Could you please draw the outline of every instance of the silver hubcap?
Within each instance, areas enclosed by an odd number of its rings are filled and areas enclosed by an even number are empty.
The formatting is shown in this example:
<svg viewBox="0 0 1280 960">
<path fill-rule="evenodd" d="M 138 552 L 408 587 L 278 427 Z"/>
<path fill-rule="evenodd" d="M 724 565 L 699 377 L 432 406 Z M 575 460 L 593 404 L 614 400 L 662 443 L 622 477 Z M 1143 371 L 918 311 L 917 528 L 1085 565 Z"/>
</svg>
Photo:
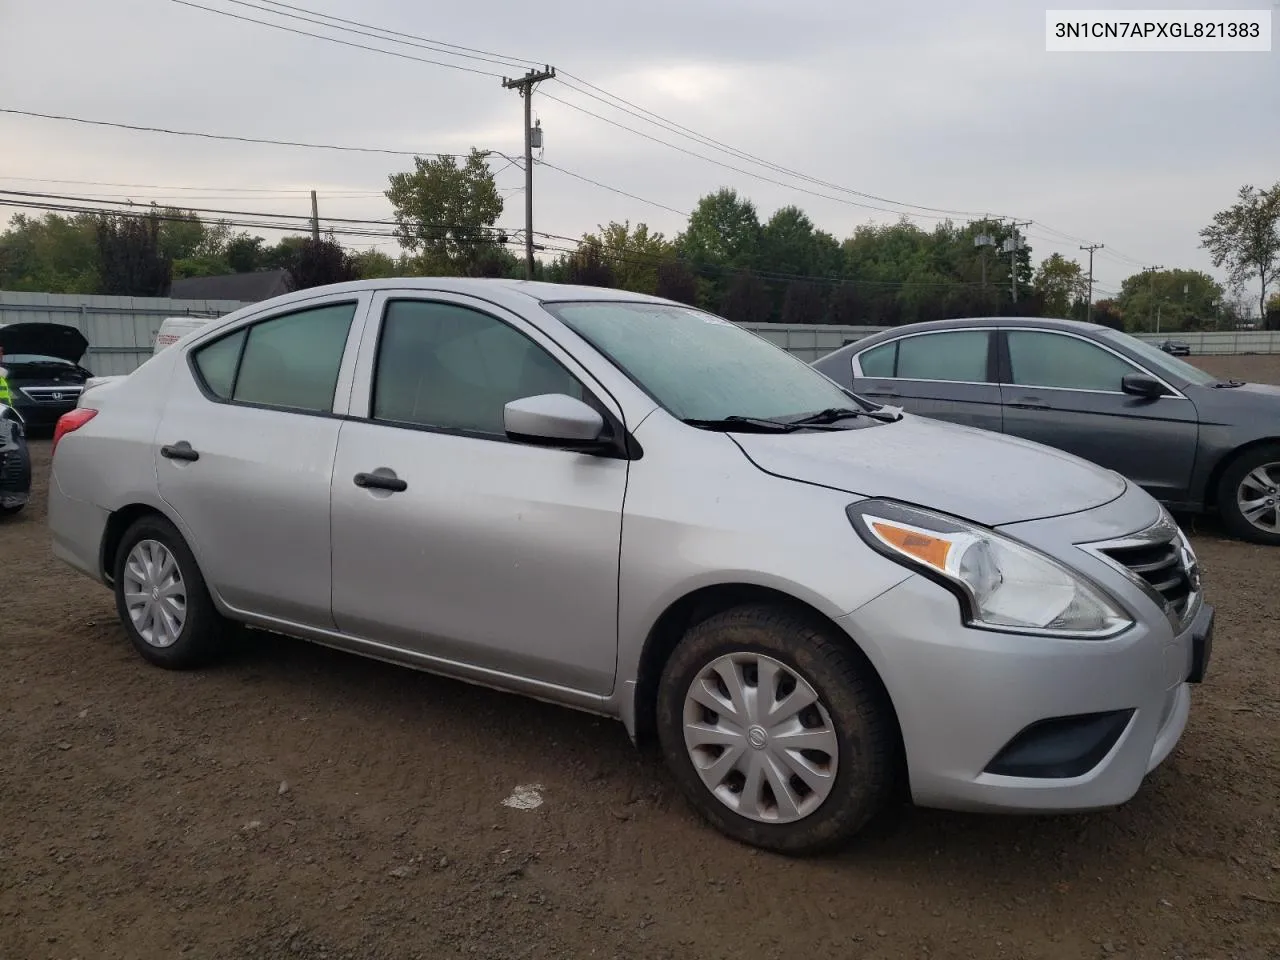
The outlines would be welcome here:
<svg viewBox="0 0 1280 960">
<path fill-rule="evenodd" d="M 180 569 L 171 551 L 159 541 L 143 540 L 134 546 L 127 557 L 122 580 L 126 608 L 134 627 L 147 644 L 158 647 L 167 647 L 176 642 L 182 632 L 186 614 L 186 595 Z"/>
<path fill-rule="evenodd" d="M 708 789 L 732 811 L 753 820 L 774 823 L 796 822 L 817 810 L 829 795 L 836 778 L 839 742 L 829 715 L 812 686 L 784 664 L 763 654 L 739 653 L 719 657 L 701 671 L 690 686 L 684 704 L 684 737 L 691 761 Z"/>
<path fill-rule="evenodd" d="M 1255 528 L 1270 533 L 1280 533 L 1280 515 L 1277 511 L 1280 495 L 1280 463 L 1268 463 L 1254 468 L 1240 483 L 1237 493 L 1237 504 L 1242 514 Z"/>
</svg>

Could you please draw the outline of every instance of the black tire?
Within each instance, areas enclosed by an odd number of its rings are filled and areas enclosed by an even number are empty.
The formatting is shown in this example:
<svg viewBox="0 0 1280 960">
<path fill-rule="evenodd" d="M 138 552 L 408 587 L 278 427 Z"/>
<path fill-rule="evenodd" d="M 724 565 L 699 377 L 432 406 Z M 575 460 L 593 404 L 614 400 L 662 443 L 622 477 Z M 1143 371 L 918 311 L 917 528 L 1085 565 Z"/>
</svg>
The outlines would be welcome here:
<svg viewBox="0 0 1280 960">
<path fill-rule="evenodd" d="M 113 565 L 114 590 L 118 614 L 134 647 L 141 656 L 152 664 L 169 669 L 191 669 L 208 664 L 224 647 L 226 623 L 214 606 L 194 557 L 183 537 L 170 521 L 158 514 L 140 518 L 126 530 L 117 549 Z M 185 592 L 185 616 L 176 640 L 169 646 L 157 646 L 147 641 L 132 620 L 125 599 L 125 568 L 130 552 L 143 540 L 156 541 L 168 550 L 176 562 Z"/>
<path fill-rule="evenodd" d="M 750 845 L 792 856 L 829 852 L 844 846 L 892 800 L 896 783 L 897 734 L 890 703 L 866 659 L 830 626 L 788 609 L 766 605 L 748 605 L 722 612 L 692 627 L 666 663 L 658 690 L 657 727 L 664 758 L 685 795 L 702 817 L 730 837 Z M 838 762 L 832 790 L 816 809 L 792 823 L 766 823 L 735 812 L 711 792 L 697 771 L 684 741 L 685 696 L 698 675 L 719 656 L 740 652 L 765 654 L 794 672 L 815 690 L 836 734 Z"/>
<path fill-rule="evenodd" d="M 1260 466 L 1273 463 L 1280 464 L 1280 443 L 1268 443 L 1248 450 L 1234 459 L 1227 467 L 1220 478 L 1217 494 L 1218 509 L 1224 526 L 1229 533 L 1238 539 L 1259 544 L 1280 546 L 1280 534 L 1270 533 L 1254 526 L 1243 514 L 1237 502 L 1237 494 L 1242 481 L 1254 470 Z M 1272 472 L 1280 479 L 1280 468 Z M 1280 507 L 1280 494 L 1274 498 Z"/>
<path fill-rule="evenodd" d="M 16 515 L 25 508 L 26 504 L 21 504 L 14 506 L 10 506 L 0 507 L 0 517 L 7 517 Z"/>
</svg>

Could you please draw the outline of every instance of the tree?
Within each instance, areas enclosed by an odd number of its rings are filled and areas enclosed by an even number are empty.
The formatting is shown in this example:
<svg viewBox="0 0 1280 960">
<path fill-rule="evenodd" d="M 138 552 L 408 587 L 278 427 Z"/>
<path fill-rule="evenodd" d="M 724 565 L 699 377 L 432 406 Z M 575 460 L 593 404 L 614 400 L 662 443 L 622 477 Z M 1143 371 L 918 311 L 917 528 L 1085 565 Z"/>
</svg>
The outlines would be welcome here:
<svg viewBox="0 0 1280 960">
<path fill-rule="evenodd" d="M 730 282 L 719 311 L 722 316 L 736 323 L 761 323 L 769 321 L 771 313 L 769 293 L 764 283 L 752 272 L 743 270 L 736 273 Z"/>
<path fill-rule="evenodd" d="M 224 252 L 227 264 L 234 273 L 255 272 L 262 269 L 265 257 L 265 241 L 262 237 L 241 233 L 228 240 Z"/>
<path fill-rule="evenodd" d="M 171 280 L 172 261 L 160 250 L 160 220 L 154 216 L 118 215 L 102 215 L 96 224 L 96 239 L 98 255 L 98 273 L 102 292 L 108 295 L 133 296 L 162 296 L 167 293 Z"/>
<path fill-rule="evenodd" d="M 398 239 L 405 248 L 420 254 L 424 265 L 437 273 L 466 274 L 481 257 L 503 240 L 493 227 L 505 205 L 482 153 L 474 149 L 461 167 L 451 155 L 434 159 L 414 158 L 415 170 L 390 176 L 390 187 L 385 194 L 394 207 Z"/>
<path fill-rule="evenodd" d="M 1260 282 L 1258 304 L 1260 317 L 1265 314 L 1268 289 L 1271 282 L 1280 272 L 1280 181 L 1267 190 L 1259 190 L 1248 184 L 1240 188 L 1237 202 L 1231 207 L 1216 214 L 1212 223 L 1201 230 L 1202 246 L 1209 250 L 1215 268 L 1226 266 L 1232 285 L 1242 285 L 1257 277 Z"/>
<path fill-rule="evenodd" d="M 359 279 L 385 278 L 399 276 L 396 260 L 387 254 L 381 252 L 374 248 L 353 255 L 351 259 L 355 272 Z"/>
<path fill-rule="evenodd" d="M 824 322 L 826 308 L 826 297 L 822 286 L 816 282 L 804 280 L 795 280 L 788 284 L 782 305 L 781 322 L 791 324 L 814 324 Z"/>
<path fill-rule="evenodd" d="M 1114 300 L 1104 299 L 1095 302 L 1093 310 L 1093 322 L 1114 329 L 1124 331 L 1124 315 Z"/>
<path fill-rule="evenodd" d="M 569 257 L 566 265 L 567 283 L 604 287 L 614 287 L 614 273 L 610 262 L 605 258 L 602 246 L 598 239 L 592 238 L 583 241 Z"/>
<path fill-rule="evenodd" d="M 1217 325 L 1225 290 L 1210 274 L 1195 270 L 1173 269 L 1133 274 L 1124 280 L 1117 301 L 1120 312 L 1126 319 L 1130 328 L 1137 330 L 1146 329 L 1154 331 L 1158 322 L 1161 330 L 1182 330 L 1208 327 Z"/>
<path fill-rule="evenodd" d="M 761 229 L 754 204 L 731 189 L 725 188 L 701 198 L 689 218 L 685 231 L 676 238 L 676 246 L 691 268 L 704 277 L 699 285 L 700 301 L 709 307 L 722 302 L 731 276 L 737 270 L 755 268 L 759 256 Z"/>
<path fill-rule="evenodd" d="M 1265 329 L 1270 330 L 1280 330 L 1280 291 L 1269 299 L 1266 305 L 1266 310 L 1264 314 Z"/>
<path fill-rule="evenodd" d="M 586 234 L 582 240 L 597 244 L 612 270 L 614 281 L 610 286 L 639 293 L 652 294 L 657 290 L 658 265 L 673 255 L 674 247 L 660 232 L 650 232 L 646 224 L 640 222 L 633 229 L 628 220 L 622 223 L 614 222 L 599 227 L 599 234 Z"/>
<path fill-rule="evenodd" d="M 477 277 L 524 279 L 523 263 L 506 247 L 495 245 L 484 244 L 476 252 L 475 256 L 467 266 L 465 272 L 466 276 Z"/>
<path fill-rule="evenodd" d="M 37 219 L 16 213 L 0 237 L 0 289 L 19 291 L 62 293 L 95 293 L 99 291 L 96 218 L 88 213 L 67 217 L 50 213 Z"/>
<path fill-rule="evenodd" d="M 658 266 L 655 295 L 692 306 L 696 306 L 698 301 L 698 287 L 696 275 L 682 259 L 672 259 Z"/>
<path fill-rule="evenodd" d="M 1064 258 L 1060 253 L 1055 252 L 1041 263 L 1034 277 L 1033 286 L 1043 297 L 1045 316 L 1069 318 L 1078 303 L 1082 303 L 1088 295 L 1088 283 L 1078 262 Z"/>
<path fill-rule="evenodd" d="M 297 259 L 290 269 L 295 288 L 299 290 L 324 285 L 354 280 L 358 278 L 356 266 L 350 254 L 330 236 L 317 240 L 307 237 L 300 246 Z"/>
</svg>

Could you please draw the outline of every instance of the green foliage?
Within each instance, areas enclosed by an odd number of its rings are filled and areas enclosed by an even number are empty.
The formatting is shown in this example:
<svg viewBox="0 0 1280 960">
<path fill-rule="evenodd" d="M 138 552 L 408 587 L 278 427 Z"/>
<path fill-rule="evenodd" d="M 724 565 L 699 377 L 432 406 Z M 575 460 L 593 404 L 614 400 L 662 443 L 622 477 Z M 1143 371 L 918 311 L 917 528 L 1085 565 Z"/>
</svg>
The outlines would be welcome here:
<svg viewBox="0 0 1280 960">
<path fill-rule="evenodd" d="M 170 284 L 172 261 L 161 249 L 161 222 L 157 217 L 115 216 L 101 216 L 96 224 L 95 233 L 98 257 L 98 273 L 102 292 L 108 295 L 127 296 L 164 296 Z"/>
<path fill-rule="evenodd" d="M 698 286 L 696 277 L 687 263 L 679 259 L 671 259 L 658 266 L 655 295 L 692 306 L 698 305 Z"/>
<path fill-rule="evenodd" d="M 6 231 L 0 235 L 0 289 L 35 292 L 70 293 L 99 293 L 95 216 L 87 214 L 65 217 L 52 213 L 36 218 L 20 214 L 13 216 Z"/>
<path fill-rule="evenodd" d="M 1043 297 L 1045 315 L 1062 318 L 1078 318 L 1088 293 L 1088 280 L 1079 263 L 1065 258 L 1056 252 L 1043 261 L 1036 272 L 1032 286 Z"/>
<path fill-rule="evenodd" d="M 1212 223 L 1200 231 L 1203 246 L 1208 250 L 1216 267 L 1226 267 L 1232 286 L 1240 286 L 1256 278 L 1261 281 L 1258 302 L 1259 315 L 1265 314 L 1268 288 L 1280 272 L 1280 181 L 1264 191 L 1247 184 L 1239 189 L 1237 202 L 1233 206 L 1216 214 Z"/>
<path fill-rule="evenodd" d="M 610 262 L 605 257 L 603 247 L 598 239 L 592 238 L 580 244 L 568 258 L 566 266 L 566 283 L 605 287 L 615 287 L 615 275 Z"/>
<path fill-rule="evenodd" d="M 405 248 L 419 255 L 422 263 L 434 273 L 460 275 L 471 273 L 477 262 L 497 245 L 494 226 L 505 205 L 482 153 L 474 149 L 461 167 L 453 156 L 446 156 L 434 159 L 414 158 L 415 171 L 390 175 L 390 187 L 385 194 L 394 207 L 398 238 Z"/>
<path fill-rule="evenodd" d="M 824 322 L 826 312 L 827 298 L 823 287 L 816 282 L 805 280 L 795 280 L 788 284 L 782 305 L 781 322 L 791 324 L 815 324 Z"/>
<path fill-rule="evenodd" d="M 629 220 L 622 223 L 615 222 L 599 227 L 599 233 L 584 235 L 583 244 L 595 244 L 602 258 L 608 263 L 614 278 L 612 287 L 652 295 L 657 290 L 658 265 L 672 257 L 675 251 L 674 245 L 666 240 L 660 232 L 650 232 L 647 224 L 639 223 L 632 229 Z"/>
<path fill-rule="evenodd" d="M 719 307 L 719 313 L 728 319 L 738 323 L 757 323 L 769 321 L 771 313 L 770 293 L 764 282 L 752 272 L 744 270 L 736 273 L 730 281 L 724 298 Z"/>
<path fill-rule="evenodd" d="M 1208 274 L 1198 271 L 1175 269 L 1134 274 L 1123 281 L 1117 305 L 1128 329 L 1138 331 L 1154 331 L 1158 320 L 1161 331 L 1190 330 L 1212 328 L 1219 324 L 1225 292 L 1223 287 Z"/>
<path fill-rule="evenodd" d="M 357 269 L 351 254 L 335 241 L 331 235 L 319 239 L 305 238 L 299 246 L 297 258 L 290 268 L 296 290 L 359 279 Z"/>
</svg>

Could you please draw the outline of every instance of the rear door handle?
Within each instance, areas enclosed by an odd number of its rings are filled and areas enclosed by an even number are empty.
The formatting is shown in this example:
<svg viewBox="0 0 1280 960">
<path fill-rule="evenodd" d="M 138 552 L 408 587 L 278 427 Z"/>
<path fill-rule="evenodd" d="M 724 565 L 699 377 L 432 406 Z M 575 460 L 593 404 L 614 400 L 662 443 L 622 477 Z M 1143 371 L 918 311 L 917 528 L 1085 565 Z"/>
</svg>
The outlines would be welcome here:
<svg viewBox="0 0 1280 960">
<path fill-rule="evenodd" d="M 369 489 L 379 489 L 394 492 L 402 492 L 407 489 L 407 482 L 397 477 L 368 473 L 357 473 L 353 479 L 356 486 Z"/>
<path fill-rule="evenodd" d="M 1028 397 L 1009 403 L 1008 406 L 1018 409 L 1037 410 L 1046 410 L 1050 409 L 1048 404 L 1036 398 L 1032 398 Z"/>
<path fill-rule="evenodd" d="M 181 441 L 176 444 L 162 446 L 160 452 L 162 456 L 168 459 L 181 461 L 194 462 L 198 460 L 200 455 L 187 441 Z"/>
</svg>

